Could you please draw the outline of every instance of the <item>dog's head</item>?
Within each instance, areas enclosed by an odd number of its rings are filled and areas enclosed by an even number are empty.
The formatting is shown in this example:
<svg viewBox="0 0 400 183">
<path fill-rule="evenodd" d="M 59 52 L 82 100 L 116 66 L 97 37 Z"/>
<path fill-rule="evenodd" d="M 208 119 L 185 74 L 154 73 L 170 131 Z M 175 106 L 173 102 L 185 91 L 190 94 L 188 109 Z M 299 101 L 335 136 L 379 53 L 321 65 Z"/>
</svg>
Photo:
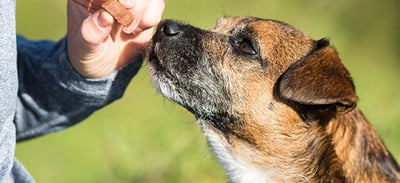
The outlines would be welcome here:
<svg viewBox="0 0 400 183">
<path fill-rule="evenodd" d="M 322 126 L 332 118 L 347 112 L 355 107 L 357 99 L 352 81 L 348 72 L 344 67 L 335 50 L 326 39 L 315 40 L 291 26 L 282 22 L 251 17 L 233 17 L 219 19 L 214 29 L 209 31 L 194 27 L 190 25 L 168 20 L 163 21 L 159 26 L 148 53 L 150 74 L 157 90 L 165 96 L 183 106 L 195 115 L 216 154 L 221 161 L 229 161 L 227 156 L 218 153 L 223 150 L 243 162 L 262 167 L 267 164 L 278 166 L 281 161 L 273 162 L 293 154 L 298 149 L 308 145 L 302 143 L 312 126 Z"/>
</svg>

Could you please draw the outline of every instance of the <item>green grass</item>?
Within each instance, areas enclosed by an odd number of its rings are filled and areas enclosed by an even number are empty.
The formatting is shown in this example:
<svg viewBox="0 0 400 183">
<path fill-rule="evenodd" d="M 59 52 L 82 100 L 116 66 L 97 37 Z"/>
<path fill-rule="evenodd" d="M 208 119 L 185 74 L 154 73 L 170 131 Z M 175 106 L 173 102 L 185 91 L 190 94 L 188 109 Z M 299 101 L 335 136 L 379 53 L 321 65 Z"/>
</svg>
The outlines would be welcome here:
<svg viewBox="0 0 400 183">
<path fill-rule="evenodd" d="M 22 143 L 17 145 L 16 155 L 40 183 L 101 182 L 226 182 L 225 176 L 219 165 L 212 156 L 198 127 L 194 122 L 193 116 L 180 107 L 162 98 L 152 87 L 145 66 L 131 83 L 122 100 L 117 101 L 97 112 L 82 123 L 67 130 Z M 355 81 L 360 99 L 359 106 L 370 120 L 396 158 L 400 161 L 400 74 L 399 70 L 400 66 L 400 36 L 398 32 L 400 22 L 397 9 L 400 3 L 395 0 L 384 0 L 375 2 L 339 0 L 301 0 L 297 1 L 283 0 L 276 1 L 268 0 L 204 0 L 200 1 L 166 0 L 167 5 L 163 17 L 177 19 L 206 28 L 212 28 L 217 17 L 235 15 L 249 15 L 282 20 L 287 22 L 316 38 L 328 37 L 338 50 L 343 61 L 352 74 Z M 65 1 L 40 0 L 20 1 L 17 5 L 17 31 L 31 38 L 57 40 L 65 34 Z"/>
</svg>

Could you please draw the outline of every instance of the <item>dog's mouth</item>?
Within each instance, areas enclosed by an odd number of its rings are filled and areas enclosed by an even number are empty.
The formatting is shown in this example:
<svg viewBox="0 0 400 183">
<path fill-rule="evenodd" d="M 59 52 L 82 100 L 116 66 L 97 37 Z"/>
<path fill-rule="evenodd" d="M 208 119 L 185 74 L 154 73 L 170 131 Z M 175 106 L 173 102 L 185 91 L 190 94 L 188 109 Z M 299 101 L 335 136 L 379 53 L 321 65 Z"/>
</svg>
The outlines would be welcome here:
<svg viewBox="0 0 400 183">
<path fill-rule="evenodd" d="M 217 76 L 212 65 L 209 61 L 208 53 L 205 52 L 201 40 L 202 36 L 210 32 L 205 31 L 195 27 L 170 20 L 163 20 L 160 24 L 147 49 L 147 57 L 149 65 L 149 73 L 156 90 L 166 97 L 182 106 L 192 113 L 198 118 L 205 118 L 213 121 L 219 119 L 219 113 L 225 113 L 227 106 L 227 97 L 224 86 L 219 82 L 222 82 L 221 77 Z"/>
<path fill-rule="evenodd" d="M 156 50 L 156 46 L 157 42 L 153 41 L 154 42 L 151 42 L 148 46 L 145 51 L 147 55 L 148 62 L 153 63 L 159 63 L 160 61 L 159 57 Z"/>
<path fill-rule="evenodd" d="M 159 65 L 163 62 L 162 61 L 161 57 L 163 56 L 162 49 L 161 47 L 160 49 L 160 45 L 163 39 L 166 37 L 164 31 L 164 25 L 163 25 L 165 21 L 164 21 L 159 24 L 159 25 L 156 32 L 153 36 L 151 41 L 146 50 L 147 58 L 148 58 L 148 62 L 153 65 Z"/>
<path fill-rule="evenodd" d="M 147 51 L 148 57 L 147 55 L 148 59 L 149 62 L 158 61 L 158 59 L 157 54 L 156 54 L 154 49 L 154 45 L 153 44 L 155 43 L 152 43 L 150 47 L 150 49 L 149 47 Z"/>
</svg>

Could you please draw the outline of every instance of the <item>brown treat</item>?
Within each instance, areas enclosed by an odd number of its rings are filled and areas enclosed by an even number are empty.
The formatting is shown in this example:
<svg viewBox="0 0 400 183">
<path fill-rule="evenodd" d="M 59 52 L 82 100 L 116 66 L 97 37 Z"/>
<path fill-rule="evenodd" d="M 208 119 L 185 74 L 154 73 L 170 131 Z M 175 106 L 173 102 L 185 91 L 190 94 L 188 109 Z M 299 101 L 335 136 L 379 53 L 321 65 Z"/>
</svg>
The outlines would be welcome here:
<svg viewBox="0 0 400 183">
<path fill-rule="evenodd" d="M 131 13 L 117 0 L 103 0 L 102 3 L 102 8 L 112 15 L 117 22 L 126 27 L 130 25 L 133 21 L 133 17 Z"/>
</svg>

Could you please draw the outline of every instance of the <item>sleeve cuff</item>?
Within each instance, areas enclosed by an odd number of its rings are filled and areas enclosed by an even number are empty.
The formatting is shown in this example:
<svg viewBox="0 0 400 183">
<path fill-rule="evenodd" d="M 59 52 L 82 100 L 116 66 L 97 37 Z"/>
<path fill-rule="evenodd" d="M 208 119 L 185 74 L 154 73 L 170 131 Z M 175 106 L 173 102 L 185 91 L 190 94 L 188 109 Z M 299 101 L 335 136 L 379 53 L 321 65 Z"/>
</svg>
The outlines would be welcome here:
<svg viewBox="0 0 400 183">
<path fill-rule="evenodd" d="M 141 67 L 143 60 L 143 56 L 140 56 L 134 60 L 129 64 L 121 68 L 102 78 L 98 78 L 94 79 L 85 77 L 79 74 L 71 65 L 67 55 L 66 46 L 66 39 L 64 38 L 60 43 L 60 48 L 56 49 L 60 54 L 54 54 L 59 56 L 58 60 L 60 67 L 60 71 L 56 77 L 59 77 L 60 85 L 61 89 L 66 90 L 72 93 L 78 97 L 83 104 L 94 106 L 102 106 L 107 104 L 123 96 L 123 94 L 132 78 L 135 76 Z"/>
</svg>

